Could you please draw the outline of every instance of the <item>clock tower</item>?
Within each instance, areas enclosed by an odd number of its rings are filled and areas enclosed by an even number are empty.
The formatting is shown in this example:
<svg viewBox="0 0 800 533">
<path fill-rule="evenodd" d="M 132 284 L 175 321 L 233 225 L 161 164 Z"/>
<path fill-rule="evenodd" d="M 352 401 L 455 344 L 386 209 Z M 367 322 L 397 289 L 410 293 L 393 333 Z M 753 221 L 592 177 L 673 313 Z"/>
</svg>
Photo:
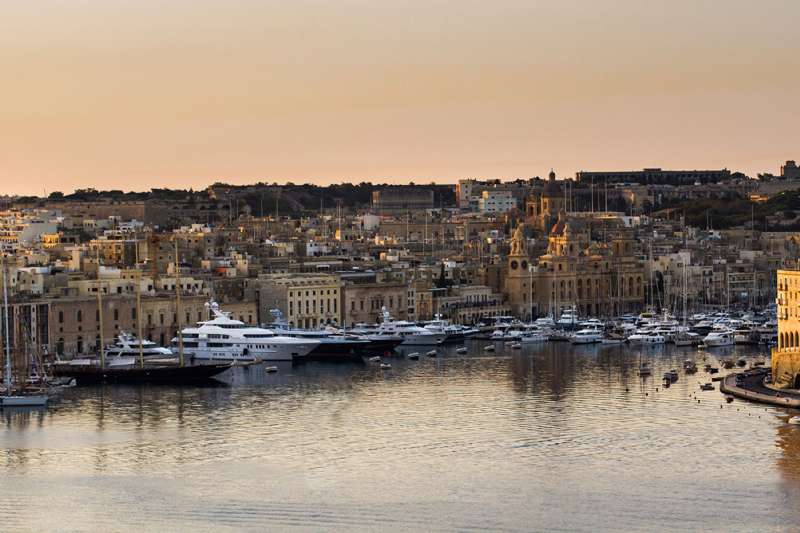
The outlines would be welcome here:
<svg viewBox="0 0 800 533">
<path fill-rule="evenodd" d="M 506 274 L 504 286 L 507 297 L 513 313 L 522 320 L 531 320 L 537 313 L 535 306 L 535 274 L 531 269 L 530 261 L 527 251 L 524 232 L 524 224 L 520 223 L 513 234 L 510 244 L 510 252 L 507 259 Z"/>
</svg>

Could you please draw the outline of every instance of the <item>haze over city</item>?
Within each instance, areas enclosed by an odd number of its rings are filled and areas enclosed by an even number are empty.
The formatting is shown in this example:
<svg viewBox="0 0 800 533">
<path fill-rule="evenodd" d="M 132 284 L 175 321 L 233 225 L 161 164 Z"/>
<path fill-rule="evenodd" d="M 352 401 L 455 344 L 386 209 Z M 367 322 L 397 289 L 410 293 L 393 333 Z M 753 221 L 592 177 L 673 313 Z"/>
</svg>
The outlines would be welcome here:
<svg viewBox="0 0 800 533">
<path fill-rule="evenodd" d="M 788 1 L 619 2 L 372 2 L 351 0 L 334 2 L 88 1 L 76 2 L 7 0 L 0 8 L 0 67 L 3 97 L 0 103 L 0 194 L 31 194 L 80 188 L 146 190 L 152 187 L 201 188 L 214 182 L 247 183 L 261 180 L 325 183 L 348 181 L 403 182 L 454 182 L 458 177 L 544 177 L 551 167 L 567 177 L 582 169 L 725 168 L 746 173 L 777 172 L 777 164 L 796 155 L 800 134 L 796 125 L 800 63 L 795 37 L 800 3 Z"/>
</svg>

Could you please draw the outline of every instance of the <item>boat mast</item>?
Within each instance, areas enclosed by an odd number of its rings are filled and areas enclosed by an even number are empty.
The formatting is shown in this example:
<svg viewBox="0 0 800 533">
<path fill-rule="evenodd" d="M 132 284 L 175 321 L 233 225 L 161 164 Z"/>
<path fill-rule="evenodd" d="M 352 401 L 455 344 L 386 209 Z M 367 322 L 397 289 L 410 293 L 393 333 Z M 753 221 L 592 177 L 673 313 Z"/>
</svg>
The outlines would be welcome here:
<svg viewBox="0 0 800 533">
<path fill-rule="evenodd" d="M 179 346 L 179 364 L 182 368 L 184 365 L 184 352 L 181 317 L 182 310 L 181 301 L 180 272 L 178 258 L 178 250 L 177 235 L 174 241 L 175 256 L 176 292 L 176 321 Z"/>
<path fill-rule="evenodd" d="M 105 360 L 103 327 L 104 325 L 103 321 L 102 300 L 101 294 L 102 288 L 100 273 L 100 247 L 98 246 L 96 255 L 97 261 L 97 301 L 99 325 L 99 348 L 101 369 L 105 367 Z"/>
<path fill-rule="evenodd" d="M 7 277 L 5 261 L 5 256 L 3 253 L 0 257 L 0 265 L 2 266 L 3 282 L 3 298 L 4 320 L 5 332 L 4 339 L 6 360 L 5 361 L 4 382 L 6 390 L 6 395 L 11 395 L 11 388 L 12 384 L 11 375 L 11 360 L 10 349 L 9 326 L 9 312 L 7 288 Z"/>
<path fill-rule="evenodd" d="M 143 342 L 142 335 L 143 337 L 141 311 L 142 313 L 141 304 L 141 286 L 142 276 L 139 267 L 138 241 L 135 241 L 136 257 L 136 309 L 137 327 L 139 362 L 140 368 L 144 367 L 143 346 Z"/>
</svg>

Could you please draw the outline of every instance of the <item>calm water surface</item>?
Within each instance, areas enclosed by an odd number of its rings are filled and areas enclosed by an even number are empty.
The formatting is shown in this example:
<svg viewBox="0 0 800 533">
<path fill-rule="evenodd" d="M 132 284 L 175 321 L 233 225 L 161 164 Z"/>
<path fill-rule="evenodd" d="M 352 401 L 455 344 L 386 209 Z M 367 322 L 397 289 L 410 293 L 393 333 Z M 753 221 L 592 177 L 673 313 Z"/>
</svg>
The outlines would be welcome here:
<svg viewBox="0 0 800 533">
<path fill-rule="evenodd" d="M 258 366 L 225 375 L 226 386 L 201 388 L 125 387 L 74 388 L 46 412 L 4 412 L 1 439 L 0 531 L 262 531 L 266 530 L 587 531 L 792 531 L 800 520 L 800 428 L 786 424 L 791 412 L 738 402 L 725 405 L 719 392 L 699 392 L 698 383 L 708 375 L 684 376 L 668 390 L 659 386 L 660 375 L 689 357 L 700 361 L 705 353 L 667 347 L 646 348 L 644 353 L 654 364 L 654 376 L 643 381 L 637 374 L 639 351 L 621 347 L 574 347 L 561 342 L 485 355 L 476 341 L 472 356 L 458 356 L 451 347 L 445 357 L 412 361 L 395 358 L 388 372 L 370 364 L 281 366 L 278 374 L 267 374 Z M 758 354 L 736 348 L 722 354 Z"/>
</svg>

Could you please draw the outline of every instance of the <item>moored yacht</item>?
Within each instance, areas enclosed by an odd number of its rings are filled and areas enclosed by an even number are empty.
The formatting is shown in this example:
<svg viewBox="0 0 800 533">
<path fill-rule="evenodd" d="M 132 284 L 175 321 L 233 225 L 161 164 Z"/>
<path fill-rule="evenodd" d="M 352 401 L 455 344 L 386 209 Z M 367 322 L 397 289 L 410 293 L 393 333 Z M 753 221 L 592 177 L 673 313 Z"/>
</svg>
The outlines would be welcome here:
<svg viewBox="0 0 800 533">
<path fill-rule="evenodd" d="M 200 322 L 194 327 L 182 329 L 183 347 L 184 354 L 188 357 L 200 360 L 235 361 L 253 361 L 258 359 L 270 361 L 291 361 L 296 357 L 304 357 L 321 343 L 317 339 L 301 339 L 279 334 L 272 330 L 249 325 L 231 318 L 229 313 L 222 311 L 216 302 L 211 302 L 206 305 L 213 315 L 211 320 Z M 178 338 L 173 338 L 172 343 L 177 350 L 179 342 Z"/>
<path fill-rule="evenodd" d="M 710 332 L 704 337 L 703 342 L 707 347 L 713 347 L 730 346 L 734 344 L 734 334 L 732 330 L 726 329 L 715 329 Z"/>
<path fill-rule="evenodd" d="M 579 330 L 572 334 L 569 340 L 571 344 L 592 344 L 602 342 L 603 338 L 603 330 L 596 328 L 585 328 Z"/>
</svg>

